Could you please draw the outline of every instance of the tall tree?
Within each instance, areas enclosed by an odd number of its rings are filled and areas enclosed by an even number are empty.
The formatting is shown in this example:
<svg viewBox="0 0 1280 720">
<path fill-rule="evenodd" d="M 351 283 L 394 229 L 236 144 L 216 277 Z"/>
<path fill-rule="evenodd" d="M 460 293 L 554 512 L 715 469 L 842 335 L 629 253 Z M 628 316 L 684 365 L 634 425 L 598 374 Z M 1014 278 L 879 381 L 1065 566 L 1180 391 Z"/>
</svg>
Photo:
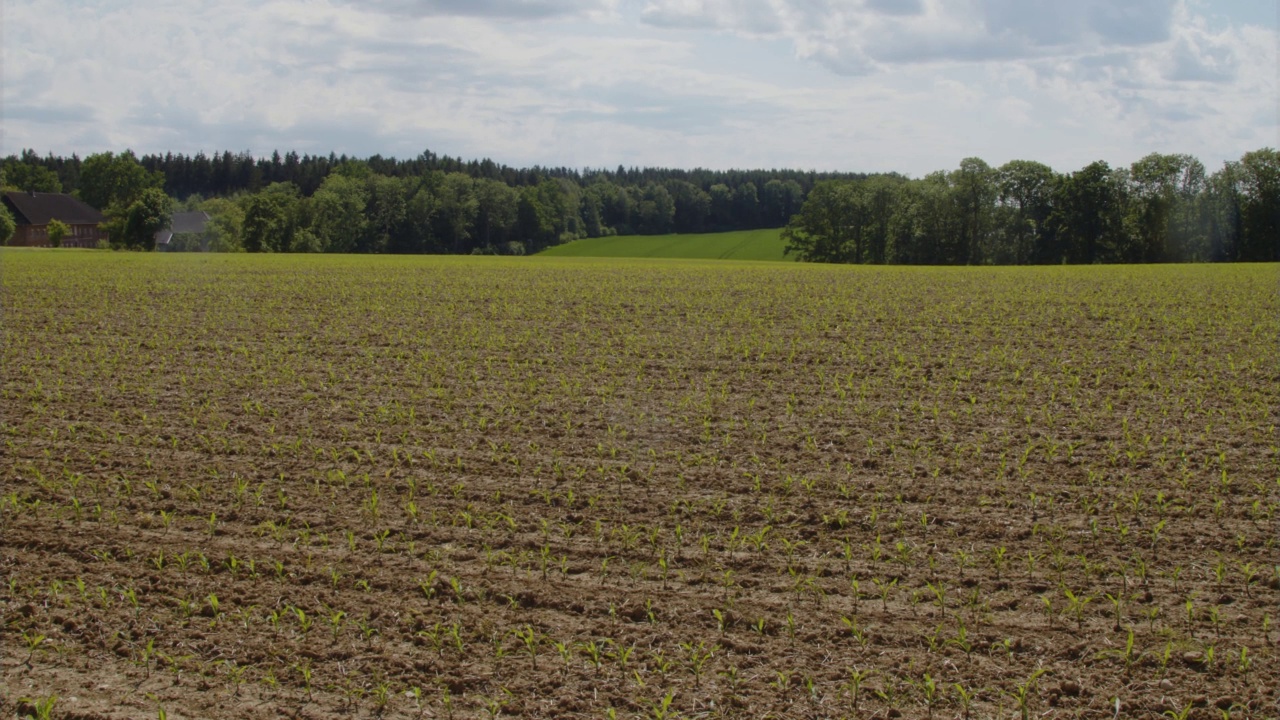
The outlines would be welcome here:
<svg viewBox="0 0 1280 720">
<path fill-rule="evenodd" d="M 1134 163 L 1130 168 L 1127 229 L 1132 238 L 1131 253 L 1123 259 L 1136 262 L 1159 262 L 1195 260 L 1207 253 L 1199 223 L 1197 201 L 1204 184 L 1204 166 L 1191 156 L 1153 153 Z"/>
<path fill-rule="evenodd" d="M 213 252 L 240 252 L 244 250 L 243 235 L 245 212 L 239 204 L 226 198 L 213 198 L 200 203 L 198 209 L 208 214 L 210 218 L 206 231 L 207 240 L 206 249 Z"/>
<path fill-rule="evenodd" d="M 475 180 L 474 188 L 477 201 L 476 226 L 476 238 L 478 243 L 484 246 L 496 246 L 511 241 L 518 217 L 520 201 L 520 193 L 499 180 L 491 179 Z"/>
<path fill-rule="evenodd" d="M 467 175 L 457 172 L 441 173 L 438 182 L 433 189 L 436 203 L 433 218 L 433 234 L 438 240 L 445 252 L 458 253 L 470 252 L 474 245 L 472 241 L 476 216 L 478 212 L 478 202 L 475 196 L 472 179 Z"/>
<path fill-rule="evenodd" d="M 727 184 L 717 183 L 710 186 L 708 191 L 711 204 L 711 221 L 712 229 L 720 231 L 732 229 L 734 225 L 734 197 L 733 192 Z"/>
<path fill-rule="evenodd" d="M 644 234 L 662 234 L 672 232 L 674 228 L 676 205 L 671 195 L 663 185 L 656 183 L 650 183 L 645 186 L 636 210 L 637 220 L 637 230 Z"/>
<path fill-rule="evenodd" d="M 995 223 L 998 239 L 994 246 L 992 260 L 998 263 L 1024 264 L 1034 262 L 1043 262 L 1055 254 L 1054 239 L 1048 220 L 1052 212 L 1052 200 L 1057 176 L 1050 167 L 1041 163 L 1016 159 L 1000 167 L 996 174 L 998 193 Z"/>
<path fill-rule="evenodd" d="M 81 199 L 90 205 L 109 214 L 113 211 L 122 211 L 139 198 L 146 189 L 163 188 L 164 176 L 159 172 L 150 172 L 139 163 L 132 151 L 126 151 L 118 155 L 108 152 L 91 155 L 84 160 L 80 175 L 79 194 Z"/>
<path fill-rule="evenodd" d="M 1280 261 L 1280 153 L 1270 147 L 1260 150 L 1246 153 L 1239 162 L 1242 225 L 1238 259 L 1245 261 Z"/>
<path fill-rule="evenodd" d="M 676 179 L 667 180 L 664 184 L 674 203 L 674 219 L 673 224 L 675 232 L 688 233 L 704 232 L 711 210 L 710 195 L 688 181 Z"/>
<path fill-rule="evenodd" d="M 951 177 L 958 212 L 961 219 L 961 235 L 957 240 L 955 261 L 961 264 L 981 264 L 985 259 L 993 210 L 997 193 L 996 174 L 986 162 L 978 158 L 965 158 L 957 170 L 952 172 Z"/>
<path fill-rule="evenodd" d="M 749 181 L 741 184 L 736 187 L 733 194 L 733 212 L 734 216 L 733 223 L 737 228 L 747 229 L 759 227 L 760 207 L 757 188 L 754 183 Z"/>
<path fill-rule="evenodd" d="M 586 193 L 591 199 L 590 204 L 598 204 L 603 234 L 625 234 L 630 231 L 631 219 L 631 198 L 620 185 L 598 176 L 586 187 Z"/>
<path fill-rule="evenodd" d="M 123 240 L 126 247 L 148 250 L 155 249 L 155 233 L 169 226 L 172 214 L 172 200 L 158 187 L 144 189 L 139 196 L 126 210 Z"/>
<path fill-rule="evenodd" d="M 1051 220 L 1056 226 L 1055 230 L 1060 234 L 1064 254 L 1062 261 L 1074 263 L 1119 262 L 1131 253 L 1123 227 L 1124 205 L 1123 177 L 1115 174 L 1106 162 L 1097 161 L 1064 178 L 1058 183 Z"/>
<path fill-rule="evenodd" d="M 900 175 L 876 175 L 852 183 L 857 191 L 857 201 L 860 205 L 864 226 L 861 232 L 865 246 L 865 254 L 860 253 L 858 261 L 876 264 L 887 263 L 893 218 L 896 213 L 904 180 Z"/>
<path fill-rule="evenodd" d="M 1239 260 L 1240 255 L 1240 242 L 1243 232 L 1242 198 L 1240 186 L 1239 162 L 1227 161 L 1222 169 L 1207 178 L 1204 193 L 1201 199 L 1210 260 L 1218 262 Z"/>
<path fill-rule="evenodd" d="M 782 180 L 775 178 L 767 181 L 762 188 L 760 200 L 761 206 L 761 224 L 766 227 L 781 227 L 786 225 L 794 214 L 799 211 L 804 199 L 804 191 L 798 182 L 793 179 Z"/>
<path fill-rule="evenodd" d="M 365 181 L 367 201 L 365 211 L 365 231 L 359 248 L 361 252 L 384 253 L 399 244 L 397 238 L 405 232 L 404 226 L 407 213 L 407 183 L 398 178 L 381 175 L 373 175 Z"/>
<path fill-rule="evenodd" d="M 39 192 L 58 193 L 62 192 L 62 185 L 58 175 L 53 171 L 42 165 L 26 162 L 22 162 L 11 158 L 0 164 L 0 188 L 20 190 L 27 192 Z"/>
<path fill-rule="evenodd" d="M 853 196 L 850 184 L 836 181 L 828 181 L 816 184 L 800 210 L 783 230 L 782 237 L 785 243 L 785 255 L 795 255 L 804 261 L 831 263 L 857 262 L 860 249 L 860 210 Z"/>
<path fill-rule="evenodd" d="M 948 264 L 956 262 L 956 238 L 961 236 L 962 219 L 957 212 L 949 173 L 937 171 L 921 179 L 908 182 L 900 188 L 894 214 L 891 220 L 888 246 L 886 252 L 887 262 L 898 264 Z"/>
<path fill-rule="evenodd" d="M 323 251 L 345 253 L 357 252 L 362 249 L 367 223 L 366 210 L 368 195 L 365 181 L 346 174 L 335 173 L 330 175 L 309 200 L 310 227 Z"/>
<path fill-rule="evenodd" d="M 296 216 L 299 197 L 298 188 L 290 183 L 274 183 L 262 191 L 247 196 L 244 202 L 243 247 L 250 252 L 288 252 L 291 248 L 294 233 L 298 225 Z"/>
</svg>

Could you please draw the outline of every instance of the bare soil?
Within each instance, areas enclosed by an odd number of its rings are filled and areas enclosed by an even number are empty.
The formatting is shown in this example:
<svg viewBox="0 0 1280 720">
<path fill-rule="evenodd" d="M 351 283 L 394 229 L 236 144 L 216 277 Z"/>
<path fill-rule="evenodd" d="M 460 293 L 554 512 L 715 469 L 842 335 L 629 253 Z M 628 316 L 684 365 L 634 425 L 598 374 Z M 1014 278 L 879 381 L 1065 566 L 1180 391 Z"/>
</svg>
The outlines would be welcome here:
<svg viewBox="0 0 1280 720">
<path fill-rule="evenodd" d="M 1275 266 L 925 270 L 527 260 L 152 257 L 98 254 L 5 253 L 0 418 L 3 714 L 34 717 L 51 695 L 53 718 L 170 718 L 1043 717 L 1280 718 L 1277 411 L 1279 320 Z"/>
</svg>

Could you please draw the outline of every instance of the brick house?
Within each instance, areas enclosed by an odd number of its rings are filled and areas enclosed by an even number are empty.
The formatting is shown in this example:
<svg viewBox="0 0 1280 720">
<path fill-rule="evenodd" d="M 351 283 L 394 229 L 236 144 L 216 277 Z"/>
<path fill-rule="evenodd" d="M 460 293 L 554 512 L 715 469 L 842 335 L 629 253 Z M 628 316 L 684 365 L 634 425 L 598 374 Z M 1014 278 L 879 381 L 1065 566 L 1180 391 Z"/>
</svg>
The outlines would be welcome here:
<svg viewBox="0 0 1280 720">
<path fill-rule="evenodd" d="M 108 241 L 108 232 L 99 226 L 107 219 L 102 213 L 80 200 L 67 194 L 26 191 L 4 192 L 0 199 L 16 220 L 16 231 L 9 245 L 45 247 L 49 246 L 48 226 L 52 220 L 59 220 L 70 227 L 70 231 L 62 240 L 62 247 L 97 247 L 100 241 Z"/>
</svg>

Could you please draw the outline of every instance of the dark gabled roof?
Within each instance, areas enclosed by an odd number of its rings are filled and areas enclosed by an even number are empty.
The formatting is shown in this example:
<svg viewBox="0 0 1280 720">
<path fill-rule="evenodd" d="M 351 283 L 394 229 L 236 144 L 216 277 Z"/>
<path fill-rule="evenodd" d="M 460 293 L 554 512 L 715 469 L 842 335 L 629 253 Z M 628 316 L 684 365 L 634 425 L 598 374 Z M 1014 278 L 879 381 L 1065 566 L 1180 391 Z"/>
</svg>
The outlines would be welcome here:
<svg viewBox="0 0 1280 720">
<path fill-rule="evenodd" d="M 75 197 L 60 193 L 30 192 L 15 191 L 3 193 L 5 204 L 13 210 L 16 222 L 20 225 L 46 225 L 54 218 L 70 225 L 98 224 L 104 222 L 106 218 L 102 213 Z"/>
<path fill-rule="evenodd" d="M 203 233 L 210 218 L 206 212 L 196 212 L 179 212 L 173 213 L 169 229 L 175 234 L 188 233 Z"/>
<path fill-rule="evenodd" d="M 210 218 L 206 212 L 194 211 L 196 212 L 178 212 L 172 214 L 169 227 L 156 232 L 154 236 L 157 245 L 168 245 L 175 234 L 190 233 L 203 233 Z"/>
</svg>

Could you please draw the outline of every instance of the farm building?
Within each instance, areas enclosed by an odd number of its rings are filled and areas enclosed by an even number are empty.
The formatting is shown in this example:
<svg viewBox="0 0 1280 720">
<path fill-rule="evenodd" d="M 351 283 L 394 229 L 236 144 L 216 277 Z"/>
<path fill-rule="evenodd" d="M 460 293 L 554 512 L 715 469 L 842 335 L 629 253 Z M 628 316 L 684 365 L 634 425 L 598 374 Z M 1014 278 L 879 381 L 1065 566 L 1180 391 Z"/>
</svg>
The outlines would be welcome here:
<svg viewBox="0 0 1280 720">
<path fill-rule="evenodd" d="M 193 211 L 173 213 L 169 226 L 155 233 L 155 246 L 157 250 L 207 250 L 206 230 L 210 219 L 206 212 Z"/>
<path fill-rule="evenodd" d="M 16 231 L 9 244 L 19 246 L 49 246 L 48 225 L 55 219 L 67 224 L 71 230 L 61 241 L 63 247 L 97 247 L 100 241 L 108 241 L 108 232 L 99 226 L 106 218 L 101 212 L 82 201 L 68 194 L 27 191 L 12 191 L 3 193 L 2 199 L 5 206 L 13 215 L 16 222 Z"/>
</svg>

